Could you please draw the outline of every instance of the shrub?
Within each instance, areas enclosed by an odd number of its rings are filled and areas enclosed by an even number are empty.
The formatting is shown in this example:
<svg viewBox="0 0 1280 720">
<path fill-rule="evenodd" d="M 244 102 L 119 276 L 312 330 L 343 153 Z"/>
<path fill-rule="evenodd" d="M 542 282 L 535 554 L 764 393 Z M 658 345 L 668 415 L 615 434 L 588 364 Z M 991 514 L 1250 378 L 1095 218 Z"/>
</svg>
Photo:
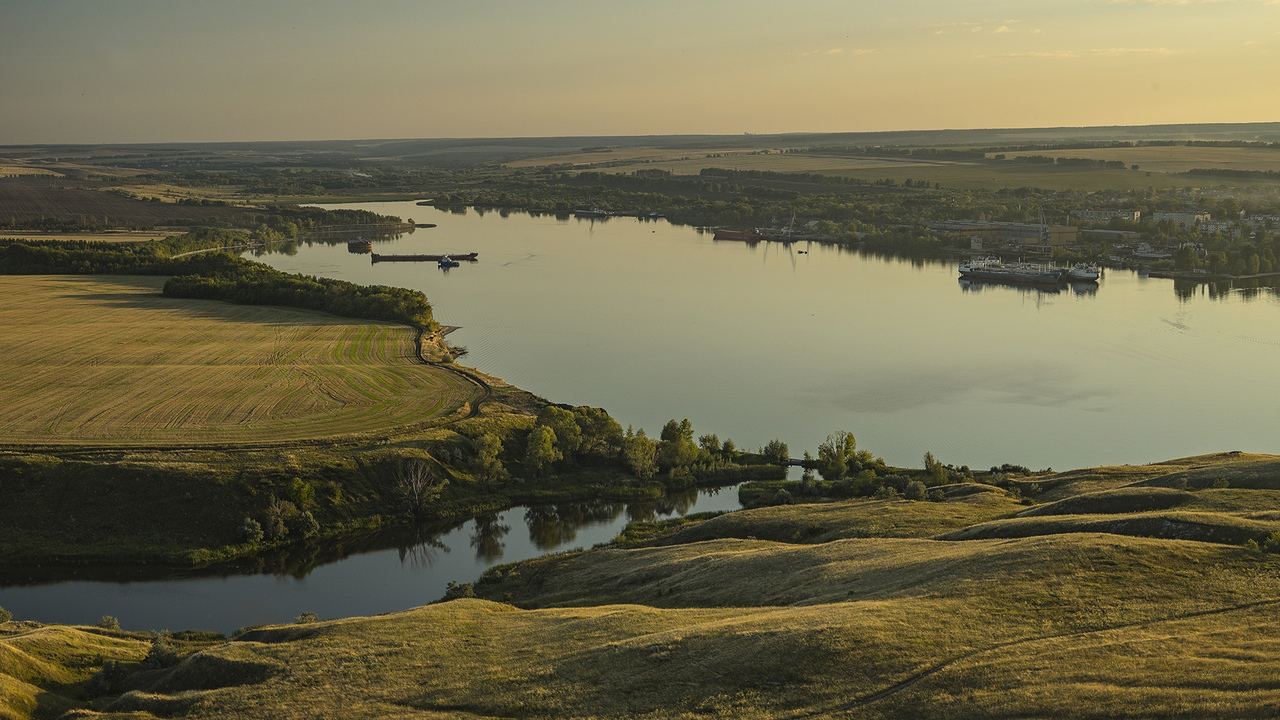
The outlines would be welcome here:
<svg viewBox="0 0 1280 720">
<path fill-rule="evenodd" d="M 2 607 L 0 607 L 0 624 L 6 623 L 12 620 L 13 615 Z"/>
<path fill-rule="evenodd" d="M 240 530 L 240 534 L 243 541 L 250 544 L 256 544 L 262 541 L 264 537 L 264 532 L 262 526 L 256 519 L 249 517 L 245 517 Z"/>
<path fill-rule="evenodd" d="M 170 645 L 168 632 L 153 632 L 151 639 L 152 645 L 147 655 L 142 662 L 143 666 L 149 669 L 161 669 L 173 667 L 179 663 L 180 659 L 175 650 Z"/>
<path fill-rule="evenodd" d="M 1280 553 L 1280 531 L 1274 531 L 1265 538 L 1261 544 L 1261 548 L 1267 552 L 1272 553 Z"/>
<path fill-rule="evenodd" d="M 92 676 L 87 687 L 88 694 L 93 697 L 116 694 L 121 689 L 123 682 L 130 674 L 123 663 L 112 660 L 106 662 L 100 670 Z"/>
<path fill-rule="evenodd" d="M 294 618 L 294 624 L 309 624 L 317 622 L 319 620 L 317 613 L 309 611 L 304 611 Z"/>
<path fill-rule="evenodd" d="M 784 488 L 777 491 L 772 501 L 772 505 L 784 505 L 791 504 L 793 500 L 792 494 Z"/>
<path fill-rule="evenodd" d="M 476 597 L 473 583 L 459 583 L 455 581 L 449 581 L 444 596 L 445 601 L 463 598 L 472 598 Z"/>
<path fill-rule="evenodd" d="M 926 486 L 922 481 L 916 480 L 912 480 L 904 487 L 903 496 L 906 500 L 919 501 L 926 499 Z"/>
<path fill-rule="evenodd" d="M 119 620 L 115 617 L 110 615 L 104 615 L 97 621 L 97 627 L 109 630 L 120 630 L 120 625 Z"/>
</svg>

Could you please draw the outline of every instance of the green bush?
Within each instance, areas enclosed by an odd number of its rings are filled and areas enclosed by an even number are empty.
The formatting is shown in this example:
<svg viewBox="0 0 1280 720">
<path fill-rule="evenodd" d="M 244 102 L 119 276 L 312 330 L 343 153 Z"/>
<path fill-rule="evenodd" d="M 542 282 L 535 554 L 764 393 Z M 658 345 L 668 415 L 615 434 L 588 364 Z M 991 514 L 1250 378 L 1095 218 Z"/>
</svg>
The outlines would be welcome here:
<svg viewBox="0 0 1280 720">
<path fill-rule="evenodd" d="M 0 624 L 6 623 L 12 620 L 13 615 L 2 607 L 0 607 Z"/>
<path fill-rule="evenodd" d="M 295 624 L 309 624 L 317 622 L 319 620 L 317 613 L 309 611 L 304 611 L 294 618 Z"/>
<path fill-rule="evenodd" d="M 115 617 L 110 615 L 104 615 L 97 621 L 97 627 L 109 630 L 120 630 L 120 625 L 119 620 Z"/>
</svg>

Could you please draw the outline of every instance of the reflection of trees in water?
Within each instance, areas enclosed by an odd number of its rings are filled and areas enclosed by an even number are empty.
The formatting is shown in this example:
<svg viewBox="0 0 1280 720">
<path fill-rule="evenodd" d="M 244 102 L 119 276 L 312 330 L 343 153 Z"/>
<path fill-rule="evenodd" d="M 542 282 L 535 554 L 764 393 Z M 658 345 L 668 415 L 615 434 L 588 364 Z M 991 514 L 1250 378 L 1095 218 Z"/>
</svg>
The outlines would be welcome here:
<svg viewBox="0 0 1280 720">
<path fill-rule="evenodd" d="M 637 502 L 629 504 L 626 509 L 628 522 L 644 521 L 649 522 L 656 520 L 660 516 L 686 515 L 696 505 L 699 495 L 699 490 L 695 488 L 669 490 L 667 494 L 661 498 L 647 502 Z"/>
<path fill-rule="evenodd" d="M 500 523 L 500 516 L 496 513 L 488 513 L 477 516 L 474 520 L 474 528 L 470 540 L 470 546 L 476 550 L 476 559 L 489 563 L 493 563 L 501 559 L 505 549 L 502 539 L 510 530 L 510 526 Z"/>
<path fill-rule="evenodd" d="M 402 564 L 407 561 L 410 566 L 416 569 L 428 568 L 433 565 L 436 557 L 440 552 L 449 553 L 450 549 L 439 540 L 442 534 L 439 529 L 423 525 L 415 525 L 408 529 L 398 545 L 399 558 Z"/>
<path fill-rule="evenodd" d="M 524 518 L 529 529 L 531 542 L 540 550 L 549 550 L 574 541 L 579 528 L 590 524 L 610 522 L 618 518 L 626 507 L 623 503 L 603 501 L 581 503 L 570 503 L 530 507 L 525 510 Z"/>
<path fill-rule="evenodd" d="M 1273 298 L 1280 294 L 1276 278 L 1255 278 L 1226 281 L 1201 283 L 1193 281 L 1181 281 L 1175 280 L 1173 284 L 1175 295 L 1182 303 L 1198 297 L 1206 297 L 1211 300 L 1239 299 L 1248 302 L 1263 298 Z"/>
</svg>

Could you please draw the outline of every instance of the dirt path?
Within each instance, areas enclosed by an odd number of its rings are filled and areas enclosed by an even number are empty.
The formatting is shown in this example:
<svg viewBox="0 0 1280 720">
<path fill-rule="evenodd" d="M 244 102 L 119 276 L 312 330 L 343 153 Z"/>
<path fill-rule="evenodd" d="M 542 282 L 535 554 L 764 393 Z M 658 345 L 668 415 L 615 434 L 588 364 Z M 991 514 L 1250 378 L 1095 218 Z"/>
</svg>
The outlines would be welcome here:
<svg viewBox="0 0 1280 720">
<path fill-rule="evenodd" d="M 825 717 L 854 711 L 901 692 L 938 673 L 951 668 L 967 660 L 1013 647 L 1046 641 L 1087 637 L 1121 630 L 1145 627 L 1166 623 L 1229 613 L 1280 604 L 1280 597 L 1236 605 L 1186 613 L 1155 619 L 1124 624 L 1093 630 L 1072 632 L 1026 638 L 999 643 L 988 647 L 976 649 L 936 664 L 887 687 L 851 702 L 830 708 L 805 712 L 790 716 L 793 720 L 804 718 Z"/>
</svg>

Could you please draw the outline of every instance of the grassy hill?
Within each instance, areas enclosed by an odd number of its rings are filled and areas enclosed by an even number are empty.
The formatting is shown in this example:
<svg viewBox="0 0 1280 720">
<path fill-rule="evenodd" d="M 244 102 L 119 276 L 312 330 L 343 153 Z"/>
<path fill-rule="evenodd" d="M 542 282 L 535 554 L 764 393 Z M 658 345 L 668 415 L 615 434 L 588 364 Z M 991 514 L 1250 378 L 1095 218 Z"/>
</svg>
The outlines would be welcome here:
<svg viewBox="0 0 1280 720">
<path fill-rule="evenodd" d="M 1037 478 L 1054 500 L 1030 506 L 985 485 L 938 502 L 859 500 L 749 510 L 679 527 L 662 537 L 554 556 L 494 569 L 474 590 L 480 595 L 398 613 L 255 630 L 192 654 L 170 671 L 140 671 L 77 717 L 142 718 L 324 717 L 475 718 L 662 718 L 1273 717 L 1280 697 L 1280 559 L 1266 551 L 1277 489 L 1222 487 L 1221 478 L 1257 478 L 1280 465 L 1278 457 L 1221 454 L 1133 468 L 1102 468 Z M 1178 537 L 1157 531 L 1121 534 L 1104 522 L 1130 523 L 1159 514 L 1207 515 L 1248 530 L 1264 549 L 1238 544 L 1235 536 Z M 1204 490 L 1152 487 L 1159 479 L 1188 474 L 1209 482 Z M 1042 533 L 989 536 L 978 528 L 1039 522 Z M 27 718 L 26 707 L 10 700 L 10 715 Z"/>
</svg>

